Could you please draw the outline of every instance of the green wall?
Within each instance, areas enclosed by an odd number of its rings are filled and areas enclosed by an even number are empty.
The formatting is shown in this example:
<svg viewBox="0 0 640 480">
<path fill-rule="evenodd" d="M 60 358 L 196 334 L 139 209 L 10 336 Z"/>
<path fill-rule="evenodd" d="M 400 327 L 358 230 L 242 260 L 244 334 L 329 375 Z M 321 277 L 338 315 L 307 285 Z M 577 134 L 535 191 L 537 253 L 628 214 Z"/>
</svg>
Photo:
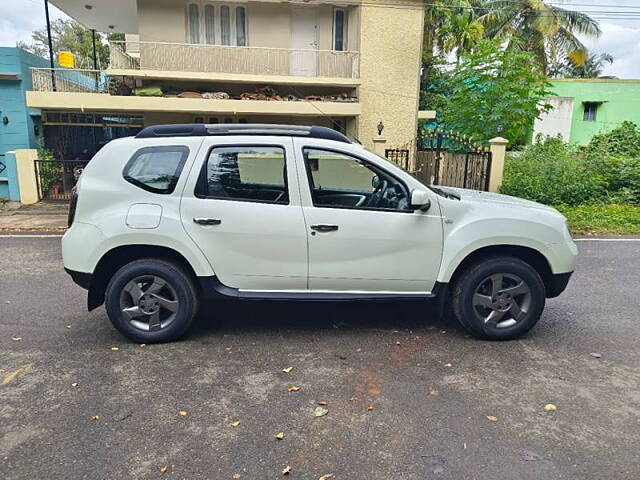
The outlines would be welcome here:
<svg viewBox="0 0 640 480">
<path fill-rule="evenodd" d="M 588 79 L 568 79 L 564 80 L 551 80 L 553 93 L 561 97 L 574 97 L 571 126 L 570 141 L 580 144 L 587 144 L 595 134 L 611 130 L 618 126 L 624 121 L 632 121 L 640 126 L 640 80 Z M 584 102 L 593 102 L 604 102 L 597 107 L 595 121 L 583 121 L 584 109 Z"/>
</svg>

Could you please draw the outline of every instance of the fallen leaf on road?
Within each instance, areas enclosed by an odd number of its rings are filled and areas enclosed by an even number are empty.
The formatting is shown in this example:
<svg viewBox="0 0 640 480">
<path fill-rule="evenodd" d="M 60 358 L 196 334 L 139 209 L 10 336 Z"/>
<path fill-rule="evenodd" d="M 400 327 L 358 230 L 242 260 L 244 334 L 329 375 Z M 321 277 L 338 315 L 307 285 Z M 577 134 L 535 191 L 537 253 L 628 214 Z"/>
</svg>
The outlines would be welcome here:
<svg viewBox="0 0 640 480">
<path fill-rule="evenodd" d="M 235 480 L 237 480 L 241 478 L 240 474 L 236 474 L 238 473 L 234 474 L 232 478 Z"/>
<path fill-rule="evenodd" d="M 318 406 L 314 411 L 314 416 L 317 417 L 321 417 L 326 415 L 329 413 L 328 409 Z"/>
<path fill-rule="evenodd" d="M 287 367 L 282 369 L 282 371 L 285 373 L 290 373 L 293 369 L 293 367 Z"/>
<path fill-rule="evenodd" d="M 283 440 L 285 436 L 284 432 L 280 432 L 276 434 L 275 437 L 278 440 Z"/>
<path fill-rule="evenodd" d="M 9 383 L 19 376 L 27 372 L 31 369 L 31 364 L 30 364 L 23 366 L 11 372 L 4 376 L 2 383 L 2 385 L 5 385 Z"/>
<path fill-rule="evenodd" d="M 115 351 L 119 351 L 119 347 L 114 346 L 110 348 L 112 349 L 110 350 Z"/>
<path fill-rule="evenodd" d="M 299 386 L 295 386 L 291 385 L 293 386 L 288 386 L 287 389 L 290 392 L 296 392 L 300 390 L 300 388 Z"/>
<path fill-rule="evenodd" d="M 433 388 L 429 390 L 428 394 L 431 396 L 437 396 L 439 395 L 439 391 L 436 389 Z"/>
<path fill-rule="evenodd" d="M 326 474 L 319 477 L 319 480 L 329 480 L 333 478 L 333 474 Z"/>
<path fill-rule="evenodd" d="M 490 421 L 495 422 L 499 421 L 498 420 L 498 417 L 489 415 L 485 417 Z"/>
<path fill-rule="evenodd" d="M 544 410 L 547 411 L 553 411 L 557 410 L 557 409 L 556 405 L 549 403 L 544 406 Z"/>
<path fill-rule="evenodd" d="M 240 421 L 235 421 L 230 423 L 230 426 L 234 427 L 238 427 L 241 423 Z"/>
<path fill-rule="evenodd" d="M 18 342 L 16 341 L 21 341 L 22 339 L 22 337 L 14 336 L 12 338 L 13 341 Z"/>
<path fill-rule="evenodd" d="M 373 405 L 368 405 L 367 407 L 367 411 L 372 411 L 374 409 Z"/>
<path fill-rule="evenodd" d="M 322 406 L 326 406 L 329 404 L 325 401 L 321 401 L 317 403 L 318 405 Z"/>
<path fill-rule="evenodd" d="M 602 357 L 603 356 L 599 353 L 590 353 L 591 357 L 595 358 L 599 358 L 598 359 Z"/>
<path fill-rule="evenodd" d="M 171 466 L 166 465 L 168 466 L 163 466 L 159 469 L 161 473 L 170 473 L 172 469 L 171 470 Z"/>
<path fill-rule="evenodd" d="M 291 466 L 287 465 L 282 471 L 282 475 L 288 475 L 292 470 Z"/>
<path fill-rule="evenodd" d="M 186 417 L 188 415 L 186 411 L 182 410 L 178 412 L 178 415 L 184 417 Z"/>
<path fill-rule="evenodd" d="M 401 346 L 401 342 L 400 341 L 396 341 L 395 344 L 399 346 L 400 344 Z"/>
<path fill-rule="evenodd" d="M 71 329 L 72 327 L 72 325 L 66 325 L 67 330 L 68 329 Z"/>
<path fill-rule="evenodd" d="M 92 415 L 91 418 L 92 420 L 96 421 L 100 419 L 100 416 L 98 415 Z"/>
<path fill-rule="evenodd" d="M 74 387 L 78 387 L 79 385 L 79 383 L 72 383 L 71 386 Z"/>
<path fill-rule="evenodd" d="M 143 348 L 146 347 L 146 344 L 142 343 L 143 344 L 139 344 L 139 347 Z"/>
<path fill-rule="evenodd" d="M 452 365 L 451 363 L 446 363 L 444 366 L 449 368 L 453 366 Z"/>
</svg>

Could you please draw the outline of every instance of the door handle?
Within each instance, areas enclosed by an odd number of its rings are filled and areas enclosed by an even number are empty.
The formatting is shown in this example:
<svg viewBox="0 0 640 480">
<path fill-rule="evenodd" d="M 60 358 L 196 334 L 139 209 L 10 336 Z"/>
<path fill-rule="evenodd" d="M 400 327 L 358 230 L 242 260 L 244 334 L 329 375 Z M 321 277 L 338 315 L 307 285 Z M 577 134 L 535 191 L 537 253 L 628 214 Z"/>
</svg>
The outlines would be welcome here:
<svg viewBox="0 0 640 480">
<path fill-rule="evenodd" d="M 339 229 L 338 225 L 331 225 L 322 224 L 318 225 L 311 225 L 310 228 L 315 231 L 322 232 L 327 232 L 336 231 Z"/>
<path fill-rule="evenodd" d="M 223 222 L 219 219 L 207 218 L 193 218 L 194 223 L 201 225 L 207 226 L 212 225 L 219 225 Z"/>
</svg>

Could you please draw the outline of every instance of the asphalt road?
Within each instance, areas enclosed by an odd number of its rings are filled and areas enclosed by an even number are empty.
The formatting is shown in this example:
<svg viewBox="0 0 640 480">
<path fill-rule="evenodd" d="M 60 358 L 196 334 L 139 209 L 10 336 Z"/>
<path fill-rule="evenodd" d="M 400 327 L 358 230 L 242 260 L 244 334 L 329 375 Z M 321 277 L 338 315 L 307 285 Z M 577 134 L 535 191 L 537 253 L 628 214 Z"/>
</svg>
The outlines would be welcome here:
<svg viewBox="0 0 640 480">
<path fill-rule="evenodd" d="M 84 292 L 63 273 L 58 239 L 0 238 L 0 477 L 4 479 L 116 479 L 120 478 L 231 479 L 276 479 L 289 464 L 291 479 L 315 479 L 330 473 L 335 479 L 640 479 L 640 272 L 640 242 L 581 242 L 578 270 L 564 296 L 549 301 L 541 322 L 525 339 L 504 343 L 475 341 L 454 323 L 429 319 L 417 303 L 342 304 L 239 302 L 210 307 L 186 340 L 171 344 L 142 346 L 128 342 L 110 326 L 103 308 L 87 314 Z M 328 416 L 313 417 L 317 402 L 327 402 Z M 555 404 L 557 411 L 544 411 L 545 404 Z M 288 392 L 289 385 L 300 386 L 299 392 Z M 274 437 L 284 431 L 283 441 Z"/>
</svg>

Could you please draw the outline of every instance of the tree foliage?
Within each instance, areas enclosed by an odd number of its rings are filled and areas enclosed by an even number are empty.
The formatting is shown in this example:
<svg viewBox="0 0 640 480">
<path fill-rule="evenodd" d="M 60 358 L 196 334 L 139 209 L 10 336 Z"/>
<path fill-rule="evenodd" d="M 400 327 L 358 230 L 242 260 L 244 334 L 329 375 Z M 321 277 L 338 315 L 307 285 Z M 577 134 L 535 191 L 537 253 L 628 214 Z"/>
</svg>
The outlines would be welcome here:
<svg viewBox="0 0 640 480">
<path fill-rule="evenodd" d="M 52 42 L 54 54 L 57 58 L 58 53 L 64 51 L 70 51 L 76 56 L 76 68 L 93 68 L 93 51 L 92 32 L 74 20 L 66 19 L 57 19 L 51 22 Z M 49 56 L 47 29 L 43 28 L 32 33 L 32 39 L 31 43 L 18 42 L 17 46 L 37 55 L 45 58 Z M 107 67 L 109 62 L 109 46 L 107 40 L 123 40 L 123 34 L 111 34 L 107 35 L 96 33 L 96 53 L 98 69 L 103 69 Z"/>
<path fill-rule="evenodd" d="M 483 41 L 477 45 L 472 53 L 462 53 L 458 67 L 452 70 L 441 69 L 427 88 L 422 100 L 430 108 L 435 108 L 438 115 L 437 121 L 445 130 L 453 130 L 473 137 L 476 141 L 485 142 L 491 138 L 499 135 L 508 139 L 512 145 L 523 142 L 528 134 L 532 120 L 548 107 L 542 101 L 549 93 L 545 76 L 537 70 L 531 68 L 533 55 L 519 49 L 503 49 L 497 42 Z"/>
</svg>

